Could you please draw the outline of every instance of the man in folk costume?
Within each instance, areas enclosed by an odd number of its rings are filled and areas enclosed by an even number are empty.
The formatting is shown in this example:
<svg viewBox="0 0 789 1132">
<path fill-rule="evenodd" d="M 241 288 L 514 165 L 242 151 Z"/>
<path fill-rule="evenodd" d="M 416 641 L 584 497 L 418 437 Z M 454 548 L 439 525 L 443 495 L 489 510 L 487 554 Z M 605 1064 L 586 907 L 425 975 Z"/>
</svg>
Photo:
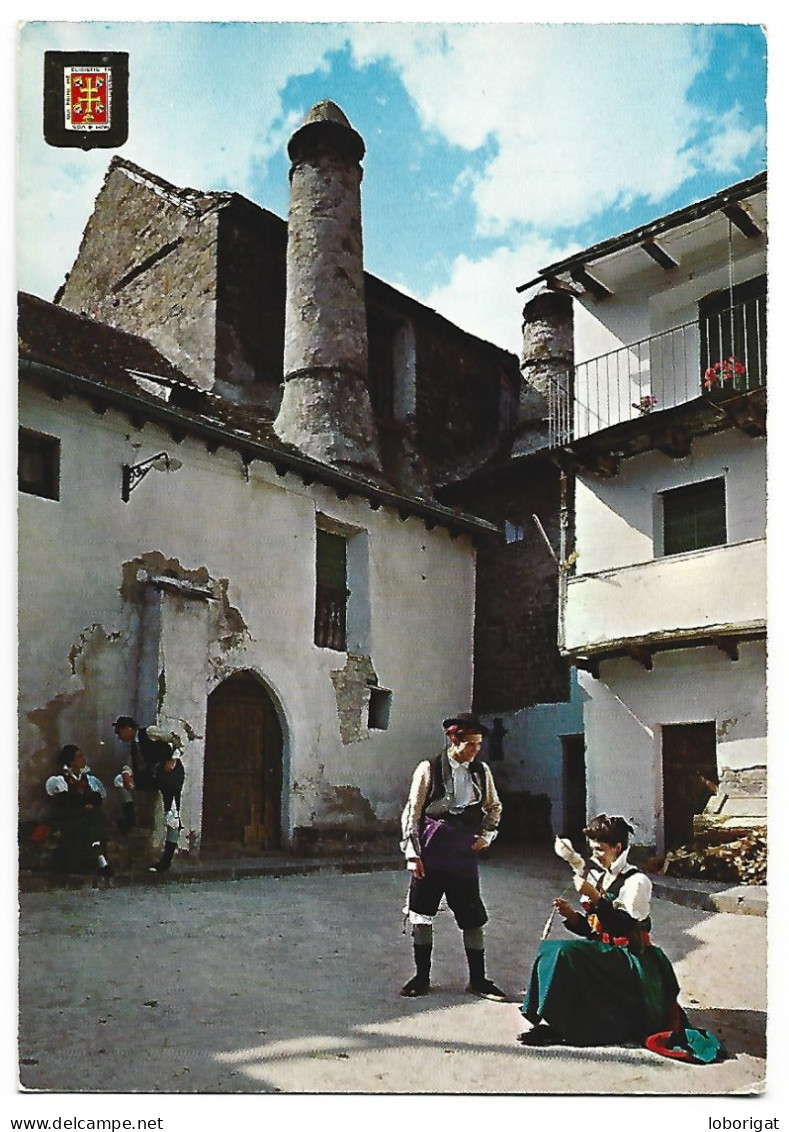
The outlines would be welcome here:
<svg viewBox="0 0 789 1132">
<path fill-rule="evenodd" d="M 522 1045 L 610 1045 L 640 1042 L 659 1031 L 677 1031 L 688 1023 L 677 1001 L 679 986 L 670 962 L 661 949 L 651 943 L 651 880 L 628 860 L 628 841 L 634 829 L 621 817 L 602 815 L 596 816 L 584 830 L 593 859 L 588 871 L 578 854 L 564 857 L 575 867 L 573 883 L 579 895 L 582 912 L 561 898 L 554 899 L 554 908 L 564 919 L 566 928 L 581 938 L 573 940 L 542 940 L 534 963 L 521 1012 L 532 1027 L 517 1037 Z"/>
<path fill-rule="evenodd" d="M 120 740 L 131 744 L 131 763 L 123 767 L 115 782 L 121 793 L 124 826 L 128 829 L 136 824 L 133 793 L 136 789 L 159 789 L 163 802 L 166 830 L 165 843 L 160 860 L 148 870 L 160 873 L 169 869 L 178 843 L 181 829 L 180 812 L 181 795 L 185 774 L 178 747 L 178 737 L 153 725 L 142 729 L 131 716 L 119 716 L 113 725 L 116 734 Z"/>
<path fill-rule="evenodd" d="M 480 895 L 478 857 L 496 838 L 502 808 L 489 766 L 477 758 L 486 729 L 472 713 L 462 713 L 443 721 L 448 747 L 435 759 L 420 763 L 413 776 L 408 800 L 402 815 L 402 848 L 412 875 L 408 899 L 408 913 L 411 924 L 416 973 L 399 992 L 406 998 L 429 994 L 434 919 L 443 895 L 462 930 L 470 977 L 465 991 L 494 1001 L 508 1002 L 506 994 L 485 976 L 484 925 L 489 918 Z"/>
</svg>

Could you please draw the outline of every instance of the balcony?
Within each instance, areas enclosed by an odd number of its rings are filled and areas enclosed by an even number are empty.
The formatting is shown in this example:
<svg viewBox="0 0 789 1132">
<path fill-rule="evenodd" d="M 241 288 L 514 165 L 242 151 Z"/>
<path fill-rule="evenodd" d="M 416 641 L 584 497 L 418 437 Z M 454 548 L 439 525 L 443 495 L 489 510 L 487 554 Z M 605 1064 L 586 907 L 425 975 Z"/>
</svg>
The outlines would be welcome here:
<svg viewBox="0 0 789 1132">
<path fill-rule="evenodd" d="M 549 395 L 549 430 L 551 447 L 561 446 L 621 423 L 641 420 L 703 397 L 715 403 L 728 398 L 747 398 L 747 394 L 766 385 L 766 298 L 761 295 L 734 305 L 579 364 L 568 375 L 568 382 L 553 382 Z"/>
<path fill-rule="evenodd" d="M 763 635 L 766 621 L 766 540 L 757 539 L 674 555 L 598 573 L 573 577 L 568 580 L 561 650 L 584 666 L 584 660 L 630 654 L 651 664 L 651 651 L 708 643 L 730 650 L 742 637 Z"/>
</svg>

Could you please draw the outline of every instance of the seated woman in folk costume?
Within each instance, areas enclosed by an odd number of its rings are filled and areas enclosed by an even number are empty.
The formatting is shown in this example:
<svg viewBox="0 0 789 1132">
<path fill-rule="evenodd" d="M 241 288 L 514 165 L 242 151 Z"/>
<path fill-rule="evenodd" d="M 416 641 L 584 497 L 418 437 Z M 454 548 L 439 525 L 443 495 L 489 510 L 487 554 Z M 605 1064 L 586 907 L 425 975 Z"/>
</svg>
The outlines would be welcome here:
<svg viewBox="0 0 789 1132">
<path fill-rule="evenodd" d="M 571 940 L 543 940 L 535 959 L 521 1012 L 532 1027 L 517 1037 L 523 1045 L 569 1044 L 582 1046 L 639 1043 L 658 1031 L 675 1031 L 688 1023 L 677 1001 L 679 986 L 669 959 L 650 940 L 651 881 L 628 860 L 628 842 L 633 829 L 623 818 L 598 815 L 584 831 L 594 860 L 584 876 L 578 866 L 584 863 L 576 854 L 574 883 L 580 897 L 581 912 L 559 897 L 553 904 L 569 930 L 582 938 Z"/>
<path fill-rule="evenodd" d="M 58 753 L 56 763 L 58 772 L 48 778 L 45 784 L 46 792 L 53 802 L 53 822 L 60 838 L 55 859 L 55 866 L 63 872 L 78 873 L 95 869 L 101 877 L 109 878 L 114 874 L 107 858 L 106 825 L 101 803 L 108 795 L 104 785 L 91 771 L 84 754 L 76 744 L 66 744 Z"/>
</svg>

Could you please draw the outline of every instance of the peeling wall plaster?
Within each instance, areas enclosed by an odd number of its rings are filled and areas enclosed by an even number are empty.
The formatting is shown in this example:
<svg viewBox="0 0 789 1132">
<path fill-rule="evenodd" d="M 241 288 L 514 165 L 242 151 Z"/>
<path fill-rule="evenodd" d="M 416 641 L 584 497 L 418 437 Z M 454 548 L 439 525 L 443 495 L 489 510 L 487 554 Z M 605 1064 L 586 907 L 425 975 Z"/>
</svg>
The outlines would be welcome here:
<svg viewBox="0 0 789 1132">
<path fill-rule="evenodd" d="M 370 686 L 377 686 L 378 680 L 370 656 L 348 654 L 346 663 L 343 669 L 332 670 L 331 677 L 335 692 L 341 738 L 344 744 L 358 742 L 367 736 L 366 713 L 369 704 Z"/>
</svg>

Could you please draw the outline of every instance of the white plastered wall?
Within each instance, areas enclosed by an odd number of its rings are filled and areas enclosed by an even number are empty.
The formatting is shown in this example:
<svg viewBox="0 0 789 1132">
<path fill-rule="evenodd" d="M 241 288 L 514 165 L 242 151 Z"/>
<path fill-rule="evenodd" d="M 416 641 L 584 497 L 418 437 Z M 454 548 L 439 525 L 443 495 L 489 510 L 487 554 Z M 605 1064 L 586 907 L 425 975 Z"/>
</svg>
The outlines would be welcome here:
<svg viewBox="0 0 789 1132">
<path fill-rule="evenodd" d="M 586 574 L 649 561 L 656 557 L 655 540 L 657 493 L 710 478 L 723 477 L 726 482 L 727 542 L 737 542 L 764 537 L 766 522 L 766 449 L 765 440 L 749 437 L 734 428 L 720 433 L 694 439 L 691 454 L 678 460 L 657 451 L 622 460 L 617 475 L 608 479 L 596 477 L 579 477 L 576 484 L 576 573 Z"/>
<path fill-rule="evenodd" d="M 716 725 L 718 770 L 766 766 L 765 648 L 763 642 L 741 642 L 736 662 L 713 646 L 655 653 L 651 672 L 628 657 L 602 662 L 598 680 L 585 671 L 578 674 L 586 698 L 584 714 L 587 749 L 587 790 L 589 813 L 620 813 L 636 822 L 636 843 L 662 848 L 662 818 L 661 727 L 666 724 L 714 721 Z"/>
<path fill-rule="evenodd" d="M 205 698 L 225 677 L 242 668 L 256 672 L 269 690 L 280 716 L 284 738 L 283 827 L 287 834 L 297 826 L 343 820 L 343 797 L 358 796 L 361 810 L 383 821 L 397 818 L 414 764 L 441 747 L 443 715 L 469 707 L 471 695 L 475 555 L 471 541 L 382 507 L 375 512 L 358 496 L 341 501 L 333 491 L 254 461 L 246 474 L 239 454 L 222 448 L 211 455 L 200 441 L 188 437 L 179 445 L 153 423 L 137 431 L 113 409 L 99 417 L 75 397 L 58 403 L 25 383 L 20 398 L 20 424 L 61 439 L 61 501 L 19 496 L 21 812 L 34 811 L 55 750 L 66 741 L 80 743 L 106 783 L 126 756 L 110 727 L 116 714 L 145 712 L 156 699 L 157 689 L 139 684 L 146 665 L 140 602 L 129 595 L 150 589 L 149 577 L 170 571 L 208 589 L 212 596 L 163 597 L 164 642 L 170 674 L 161 710 L 194 732 L 185 752 L 189 814 L 181 845 L 199 843 L 199 769 L 203 754 Z M 368 730 L 364 717 L 352 742 L 342 740 L 333 672 L 343 669 L 348 656 L 313 644 L 315 529 L 319 513 L 366 534 L 369 599 L 369 655 L 380 686 L 393 692 L 388 730 Z M 184 465 L 168 473 L 150 472 L 124 504 L 121 499 L 121 465 L 146 459 L 164 449 Z M 183 633 L 178 634 L 178 602 L 184 610 Z"/>
</svg>

